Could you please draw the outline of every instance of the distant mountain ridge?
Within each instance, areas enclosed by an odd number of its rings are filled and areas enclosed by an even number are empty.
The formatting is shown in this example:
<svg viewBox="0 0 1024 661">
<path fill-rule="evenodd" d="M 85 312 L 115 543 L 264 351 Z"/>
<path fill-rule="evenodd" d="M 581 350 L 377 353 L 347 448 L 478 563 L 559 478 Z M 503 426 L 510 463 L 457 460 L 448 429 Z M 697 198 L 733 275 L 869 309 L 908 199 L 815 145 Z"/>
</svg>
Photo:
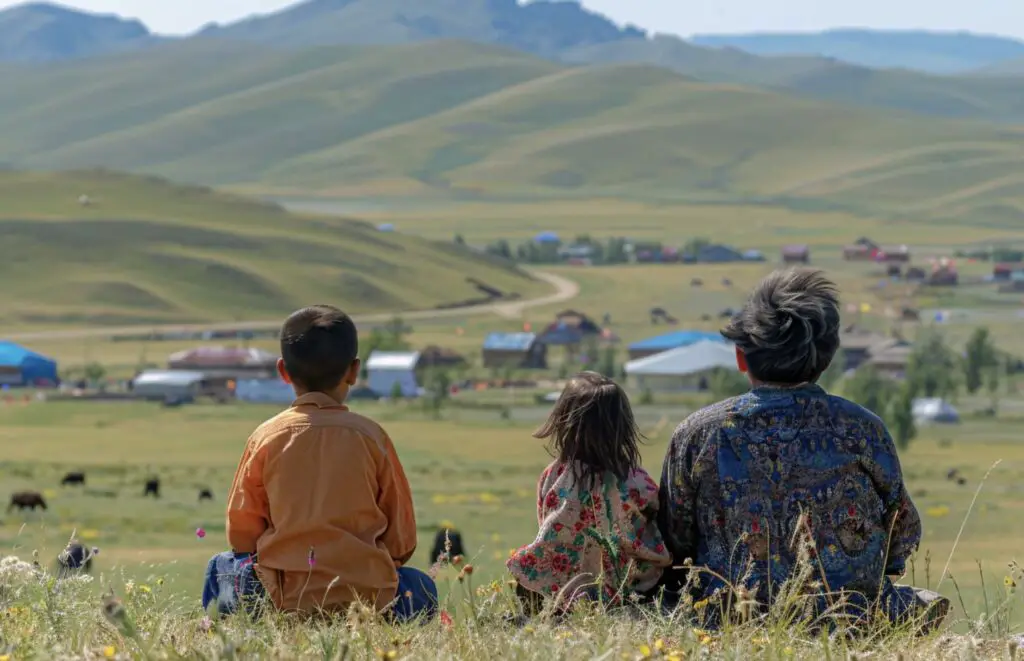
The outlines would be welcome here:
<svg viewBox="0 0 1024 661">
<path fill-rule="evenodd" d="M 278 12 L 248 19 L 225 26 L 213 26 L 202 31 L 201 35 L 255 41 L 283 46 L 301 46 L 351 44 L 360 45 L 398 44 L 443 39 L 454 39 L 505 46 L 543 57 L 558 59 L 565 50 L 581 46 L 644 39 L 646 32 L 630 26 L 621 28 L 607 18 L 572 1 L 538 1 L 521 4 L 516 0 L 351 0 L 308 0 Z"/>
<path fill-rule="evenodd" d="M 945 75 L 966 73 L 1024 57 L 1024 42 L 1008 38 L 959 32 L 902 31 L 855 29 L 836 29 L 815 33 L 767 33 L 700 35 L 694 36 L 690 41 L 696 45 L 717 48 L 735 48 L 754 55 L 765 56 L 796 55 L 829 57 L 851 64 L 881 69 L 901 68 Z"/>
<path fill-rule="evenodd" d="M 111 15 L 93 14 L 57 5 L 44 3 L 33 3 L 16 6 L 0 12 L 0 61 L 17 62 L 42 62 L 89 57 L 146 45 L 159 41 L 142 22 Z"/>
</svg>

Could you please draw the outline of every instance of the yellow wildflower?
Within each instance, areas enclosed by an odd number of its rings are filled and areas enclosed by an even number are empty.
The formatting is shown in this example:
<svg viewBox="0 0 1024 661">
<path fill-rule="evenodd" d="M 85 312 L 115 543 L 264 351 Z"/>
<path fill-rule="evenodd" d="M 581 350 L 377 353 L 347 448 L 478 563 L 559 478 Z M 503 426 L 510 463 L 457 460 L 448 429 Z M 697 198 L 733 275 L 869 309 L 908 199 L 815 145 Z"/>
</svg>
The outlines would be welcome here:
<svg viewBox="0 0 1024 661">
<path fill-rule="evenodd" d="M 654 644 L 654 649 L 659 652 L 664 651 L 665 647 L 665 642 L 661 639 L 657 639 Z"/>
<path fill-rule="evenodd" d="M 941 518 L 945 517 L 949 515 L 951 511 L 949 507 L 945 505 L 941 505 L 933 507 L 927 509 L 926 512 L 929 517 L 936 518 Z"/>
<path fill-rule="evenodd" d="M 2 655 L 0 655 L 0 661 L 10 661 L 10 655 L 4 654 Z"/>
<path fill-rule="evenodd" d="M 142 584 L 138 586 L 138 587 L 140 591 L 147 594 L 151 593 L 151 587 L 145 584 Z"/>
<path fill-rule="evenodd" d="M 650 658 L 652 655 L 652 651 L 650 647 L 646 644 L 642 644 L 639 648 L 639 652 L 642 658 Z"/>
<path fill-rule="evenodd" d="M 106 646 L 103 650 L 103 654 L 105 658 L 114 658 L 117 652 L 115 646 Z"/>
</svg>

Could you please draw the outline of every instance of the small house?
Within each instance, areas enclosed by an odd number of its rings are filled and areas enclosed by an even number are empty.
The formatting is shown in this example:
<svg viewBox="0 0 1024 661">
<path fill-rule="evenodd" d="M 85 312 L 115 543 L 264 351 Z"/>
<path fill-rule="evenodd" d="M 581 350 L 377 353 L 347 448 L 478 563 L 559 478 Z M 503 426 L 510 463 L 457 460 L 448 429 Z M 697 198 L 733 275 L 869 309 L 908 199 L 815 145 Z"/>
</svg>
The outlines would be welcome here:
<svg viewBox="0 0 1024 661">
<path fill-rule="evenodd" d="M 502 332 L 492 332 L 485 339 L 482 349 L 482 359 L 484 368 L 510 368 L 543 369 L 547 368 L 546 355 L 546 345 L 538 341 L 538 337 L 535 333 L 525 332 L 506 333 Z"/>
<path fill-rule="evenodd" d="M 1013 280 L 1015 275 L 1019 274 L 1018 277 L 1024 274 L 1024 263 L 999 263 L 994 266 L 993 271 L 993 279 L 996 281 L 1008 281 Z"/>
<path fill-rule="evenodd" d="M 884 376 L 895 379 L 903 379 L 906 375 L 913 347 L 907 342 L 902 340 L 893 340 L 872 348 L 867 364 L 873 367 Z"/>
<path fill-rule="evenodd" d="M 675 349 L 692 345 L 702 341 L 718 342 L 723 344 L 727 341 L 718 333 L 690 330 L 682 330 L 664 334 L 633 343 L 627 348 L 630 360 L 636 360 Z"/>
<path fill-rule="evenodd" d="M 697 262 L 702 263 L 725 263 L 743 261 L 743 253 L 729 246 L 718 244 L 703 246 L 697 253 Z"/>
<path fill-rule="evenodd" d="M 930 275 L 927 281 L 928 285 L 936 287 L 955 286 L 959 284 L 959 277 L 957 269 L 951 264 L 945 264 L 936 268 Z"/>
<path fill-rule="evenodd" d="M 533 241 L 538 244 L 559 245 L 562 243 L 558 234 L 552 231 L 543 231 L 534 236 Z"/>
<path fill-rule="evenodd" d="M 906 263 L 910 261 L 911 254 L 907 245 L 885 247 L 876 251 L 873 257 L 875 261 L 883 263 Z"/>
<path fill-rule="evenodd" d="M 465 366 L 467 361 L 463 356 L 453 350 L 433 345 L 431 345 L 420 351 L 420 357 L 417 366 L 417 370 L 431 369 L 435 368 L 448 369 L 456 369 Z"/>
<path fill-rule="evenodd" d="M 538 337 L 539 342 L 548 346 L 565 346 L 578 345 L 585 339 L 589 337 L 597 338 L 602 336 L 603 330 L 599 325 L 586 315 L 575 310 L 569 309 L 557 314 L 555 319 Z"/>
<path fill-rule="evenodd" d="M 871 261 L 877 248 L 866 245 L 858 244 L 854 244 L 843 247 L 843 258 L 847 261 Z"/>
<path fill-rule="evenodd" d="M 415 351 L 390 352 L 386 351 L 373 351 L 368 358 L 366 364 L 368 387 L 375 393 L 381 396 L 389 397 L 399 389 L 404 397 L 417 397 L 420 393 L 420 387 L 417 377 L 416 370 L 420 360 L 420 353 Z"/>
<path fill-rule="evenodd" d="M 884 344 L 888 339 L 885 335 L 863 329 L 857 326 L 851 326 L 840 332 L 840 347 L 844 361 L 843 371 L 854 370 L 864 364 L 869 360 L 872 348 Z"/>
<path fill-rule="evenodd" d="M 809 264 L 810 260 L 810 251 L 808 245 L 798 244 L 784 246 L 781 250 L 781 257 L 784 264 Z"/>
<path fill-rule="evenodd" d="M 754 249 L 750 249 L 743 252 L 742 257 L 743 261 L 754 262 L 762 262 L 766 261 L 763 253 L 759 250 Z"/>
<path fill-rule="evenodd" d="M 57 363 L 51 359 L 12 342 L 0 341 L 0 385 L 11 386 L 30 386 L 53 387 L 59 384 Z"/>
<path fill-rule="evenodd" d="M 918 283 L 926 281 L 928 276 L 924 269 L 917 267 L 909 267 L 904 275 L 904 279 L 908 282 L 916 282 Z"/>
<path fill-rule="evenodd" d="M 260 349 L 252 348 L 210 347 L 199 347 L 194 349 L 174 353 L 168 357 L 168 369 L 173 370 L 202 372 L 207 381 L 222 381 L 244 379 L 274 379 L 277 375 L 277 355 Z"/>
<path fill-rule="evenodd" d="M 209 394 L 209 389 L 203 373 L 195 371 L 179 370 L 148 370 L 137 375 L 132 381 L 131 389 L 133 397 L 153 401 L 191 401 L 205 394 Z"/>
</svg>

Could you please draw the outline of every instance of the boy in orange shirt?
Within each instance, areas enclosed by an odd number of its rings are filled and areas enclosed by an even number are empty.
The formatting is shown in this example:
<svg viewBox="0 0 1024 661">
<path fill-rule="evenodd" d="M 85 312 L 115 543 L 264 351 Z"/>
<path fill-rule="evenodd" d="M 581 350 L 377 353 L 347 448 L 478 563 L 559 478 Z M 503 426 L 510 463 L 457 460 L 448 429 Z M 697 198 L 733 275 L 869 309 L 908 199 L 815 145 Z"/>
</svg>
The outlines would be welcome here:
<svg viewBox="0 0 1024 661">
<path fill-rule="evenodd" d="M 278 373 L 295 389 L 297 398 L 289 409 L 264 423 L 250 437 L 235 476 L 228 501 L 226 532 L 232 551 L 212 557 L 207 570 L 203 598 L 204 609 L 214 602 L 222 615 L 236 611 L 240 600 L 250 602 L 266 596 L 279 610 L 308 612 L 337 610 L 359 600 L 403 620 L 434 615 L 437 602 L 436 585 L 426 574 L 405 566 L 417 546 L 417 533 L 410 487 L 391 440 L 379 424 L 349 411 L 343 402 L 360 374 L 357 331 L 352 319 L 338 309 L 320 305 L 297 311 L 283 325 Z"/>
</svg>

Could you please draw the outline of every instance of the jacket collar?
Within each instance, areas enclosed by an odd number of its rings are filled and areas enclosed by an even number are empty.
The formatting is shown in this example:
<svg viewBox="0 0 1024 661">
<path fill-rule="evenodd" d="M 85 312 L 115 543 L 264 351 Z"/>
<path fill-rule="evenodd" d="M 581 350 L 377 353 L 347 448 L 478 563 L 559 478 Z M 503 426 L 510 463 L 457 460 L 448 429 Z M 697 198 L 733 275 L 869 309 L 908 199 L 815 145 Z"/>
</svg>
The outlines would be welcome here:
<svg viewBox="0 0 1024 661">
<path fill-rule="evenodd" d="M 329 408 L 347 410 L 347 406 L 342 402 L 339 402 L 326 394 L 319 392 L 311 392 L 298 397 L 291 406 L 296 407 L 311 405 L 321 409 Z"/>
</svg>

